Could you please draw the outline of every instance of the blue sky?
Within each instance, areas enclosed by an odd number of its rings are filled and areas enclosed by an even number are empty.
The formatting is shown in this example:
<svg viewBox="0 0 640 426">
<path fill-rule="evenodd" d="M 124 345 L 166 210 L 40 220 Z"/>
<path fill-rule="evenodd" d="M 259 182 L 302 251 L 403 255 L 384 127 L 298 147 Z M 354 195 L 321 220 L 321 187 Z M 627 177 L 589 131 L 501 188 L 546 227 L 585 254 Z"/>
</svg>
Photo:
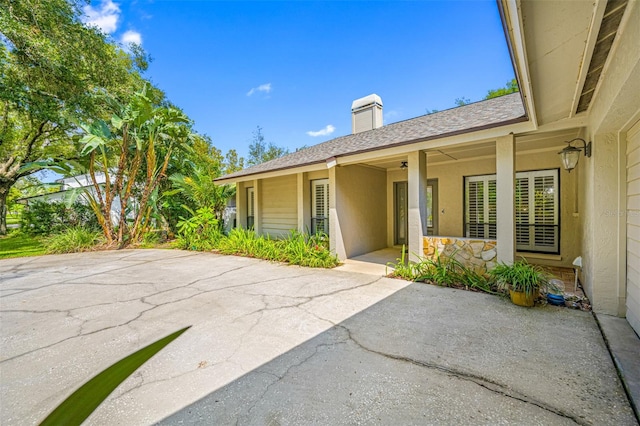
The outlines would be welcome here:
<svg viewBox="0 0 640 426">
<path fill-rule="evenodd" d="M 116 41 L 140 43 L 153 59 L 146 75 L 195 121 L 195 130 L 210 135 L 215 146 L 225 152 L 233 147 L 245 157 L 256 126 L 262 126 L 266 141 L 293 150 L 351 133 L 350 109 L 352 100 L 374 93 L 383 99 L 385 124 L 416 117 L 432 109 L 442 110 L 453 107 L 455 98 L 465 97 L 473 101 L 481 100 L 488 90 L 504 86 L 514 75 L 495 1 L 229 1 L 140 1 L 94 0 L 85 9 L 87 23 L 100 27 Z"/>
</svg>

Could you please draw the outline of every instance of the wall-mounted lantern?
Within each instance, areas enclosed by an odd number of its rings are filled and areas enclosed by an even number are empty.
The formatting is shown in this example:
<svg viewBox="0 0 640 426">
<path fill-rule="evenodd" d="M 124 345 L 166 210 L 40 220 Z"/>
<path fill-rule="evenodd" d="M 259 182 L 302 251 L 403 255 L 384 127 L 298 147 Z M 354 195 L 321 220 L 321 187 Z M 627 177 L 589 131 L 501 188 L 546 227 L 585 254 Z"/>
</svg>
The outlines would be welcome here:
<svg viewBox="0 0 640 426">
<path fill-rule="evenodd" d="M 591 142 L 587 143 L 584 139 L 576 138 L 565 142 L 569 145 L 558 153 L 561 157 L 562 164 L 565 170 L 569 172 L 575 168 L 578 162 L 580 154 L 583 150 L 586 157 L 591 157 Z M 582 147 L 575 147 L 570 144 L 576 141 L 581 141 L 583 145 Z"/>
</svg>

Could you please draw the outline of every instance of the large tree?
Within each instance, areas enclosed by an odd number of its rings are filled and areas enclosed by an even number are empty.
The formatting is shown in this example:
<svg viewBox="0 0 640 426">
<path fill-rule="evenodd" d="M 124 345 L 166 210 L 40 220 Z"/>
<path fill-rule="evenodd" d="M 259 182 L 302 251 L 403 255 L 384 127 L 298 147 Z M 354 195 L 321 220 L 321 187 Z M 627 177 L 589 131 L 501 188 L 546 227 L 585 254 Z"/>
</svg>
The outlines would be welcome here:
<svg viewBox="0 0 640 426">
<path fill-rule="evenodd" d="M 490 99 L 502 96 L 519 91 L 519 86 L 518 88 L 517 80 L 514 78 L 508 82 L 505 86 L 496 89 L 492 89 L 488 91 L 484 99 Z"/>
<path fill-rule="evenodd" d="M 282 156 L 287 154 L 290 152 L 285 148 L 279 147 L 271 142 L 267 144 L 263 135 L 261 126 L 257 126 L 256 130 L 253 133 L 253 140 L 249 147 L 249 155 L 247 161 L 249 166 L 260 164 Z"/>
<path fill-rule="evenodd" d="M 145 61 L 134 60 L 113 44 L 98 29 L 86 27 L 80 20 L 83 0 L 0 0 L 0 234 L 6 233 L 6 198 L 11 188 L 19 178 L 38 171 L 44 161 L 76 155 L 78 146 L 71 137 L 75 131 L 78 117 L 85 118 L 102 114 L 104 103 L 97 100 L 97 95 L 108 91 L 113 97 L 125 100 L 132 88 L 141 85 L 141 79 L 135 68 Z"/>
</svg>

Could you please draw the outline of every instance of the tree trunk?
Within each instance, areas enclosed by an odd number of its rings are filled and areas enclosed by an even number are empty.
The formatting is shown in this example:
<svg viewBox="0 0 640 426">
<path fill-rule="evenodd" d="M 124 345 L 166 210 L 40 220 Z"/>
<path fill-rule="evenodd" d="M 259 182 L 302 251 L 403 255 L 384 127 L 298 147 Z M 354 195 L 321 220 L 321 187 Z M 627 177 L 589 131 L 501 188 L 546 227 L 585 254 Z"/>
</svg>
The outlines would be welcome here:
<svg viewBox="0 0 640 426">
<path fill-rule="evenodd" d="M 7 222 L 6 218 L 7 214 L 7 199 L 10 189 L 16 181 L 13 180 L 2 180 L 0 183 L 0 235 L 7 235 Z"/>
</svg>

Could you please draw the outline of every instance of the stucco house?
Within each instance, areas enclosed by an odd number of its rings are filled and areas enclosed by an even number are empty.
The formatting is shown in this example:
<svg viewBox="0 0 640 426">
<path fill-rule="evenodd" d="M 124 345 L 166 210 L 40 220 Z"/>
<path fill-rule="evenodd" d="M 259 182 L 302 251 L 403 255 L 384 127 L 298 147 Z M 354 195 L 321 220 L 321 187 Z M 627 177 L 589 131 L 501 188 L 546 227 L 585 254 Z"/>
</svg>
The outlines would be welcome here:
<svg viewBox="0 0 640 426">
<path fill-rule="evenodd" d="M 590 2 L 499 0 L 498 4 L 520 92 L 384 126 L 382 122 L 382 99 L 374 94 L 352 102 L 352 134 L 338 138 L 220 178 L 217 183 L 236 183 L 237 226 L 252 227 L 259 233 L 276 236 L 292 229 L 327 232 L 332 248 L 342 260 L 383 248 L 407 246 L 411 256 L 428 254 L 453 244 L 476 266 L 489 269 L 497 261 L 511 262 L 521 255 L 533 263 L 570 267 L 575 258 L 582 256 L 581 280 L 595 311 L 625 317 L 640 334 L 640 4 L 636 1 L 597 0 Z M 563 157 L 579 159 L 571 173 L 565 169 L 559 152 L 567 148 Z"/>
</svg>

